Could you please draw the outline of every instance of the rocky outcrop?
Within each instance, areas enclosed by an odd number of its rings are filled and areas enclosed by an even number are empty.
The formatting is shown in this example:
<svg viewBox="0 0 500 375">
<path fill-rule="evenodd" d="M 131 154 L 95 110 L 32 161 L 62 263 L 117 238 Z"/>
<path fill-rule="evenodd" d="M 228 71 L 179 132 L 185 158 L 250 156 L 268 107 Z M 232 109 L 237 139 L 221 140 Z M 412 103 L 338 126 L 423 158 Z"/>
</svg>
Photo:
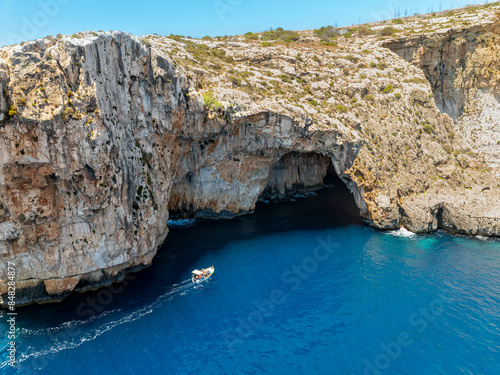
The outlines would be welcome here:
<svg viewBox="0 0 500 375">
<path fill-rule="evenodd" d="M 48 38 L 0 50 L 0 108 L 3 114 L 0 123 L 0 258 L 16 263 L 18 303 L 65 298 L 66 294 L 118 281 L 128 272 L 148 265 L 167 236 L 169 216 L 230 217 L 253 211 L 257 201 L 320 188 L 328 168 L 342 179 L 353 194 L 362 216 L 375 227 L 388 229 L 403 226 L 420 233 L 442 227 L 458 233 L 500 235 L 499 178 L 479 153 L 461 152 L 470 138 L 448 114 L 439 112 L 431 86 L 420 68 L 371 40 L 362 46 L 347 39 L 336 48 L 312 43 L 288 46 L 232 41 L 202 41 L 173 37 L 148 36 L 141 39 L 123 32 L 106 33 L 81 33 L 59 40 Z M 0 284 L 0 293 L 5 294 L 6 284 Z"/>
<path fill-rule="evenodd" d="M 449 135 L 456 138 L 453 153 L 461 168 L 470 168 L 482 171 L 481 186 L 472 181 L 457 195 L 450 199 L 449 194 L 443 194 L 442 189 L 436 186 L 422 197 L 412 197 L 403 201 L 401 205 L 403 222 L 408 228 L 418 232 L 426 229 L 433 230 L 440 228 L 456 233 L 498 235 L 498 207 L 500 200 L 492 190 L 498 183 L 500 160 L 500 103 L 498 97 L 500 86 L 500 57 L 498 50 L 500 23 L 498 19 L 469 27 L 455 27 L 439 33 L 401 38 L 382 43 L 383 45 L 423 70 L 432 88 L 436 104 L 441 111 L 448 114 L 455 122 L 455 130 Z M 483 163 L 482 167 L 469 158 L 474 154 L 481 155 Z M 441 173 L 448 178 L 456 171 L 439 168 Z"/>
<path fill-rule="evenodd" d="M 498 49 L 498 41 L 500 37 L 500 22 L 498 18 L 493 21 L 467 27 L 455 27 L 440 33 L 403 38 L 386 42 L 382 44 L 406 60 L 414 64 L 423 70 L 432 88 L 436 104 L 440 110 L 456 121 L 458 129 L 463 133 L 466 140 L 466 147 L 485 156 L 487 164 L 494 168 L 500 167 L 500 106 L 498 93 L 500 92 L 500 55 Z"/>
</svg>

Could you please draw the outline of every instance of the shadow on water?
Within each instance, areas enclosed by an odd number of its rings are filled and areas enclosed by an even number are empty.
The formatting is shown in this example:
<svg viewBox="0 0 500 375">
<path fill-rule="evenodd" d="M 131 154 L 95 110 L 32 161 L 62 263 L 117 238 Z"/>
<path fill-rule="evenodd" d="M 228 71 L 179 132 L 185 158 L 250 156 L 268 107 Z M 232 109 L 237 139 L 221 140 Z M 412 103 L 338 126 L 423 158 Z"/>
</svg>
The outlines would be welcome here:
<svg viewBox="0 0 500 375">
<path fill-rule="evenodd" d="M 176 285 L 187 280 L 192 269 L 212 265 L 198 263 L 201 258 L 207 258 L 230 242 L 248 239 L 273 233 L 298 230 L 320 229 L 353 225 L 364 225 L 353 197 L 345 185 L 336 175 L 326 175 L 325 180 L 325 188 L 315 193 L 290 198 L 285 201 L 270 203 L 259 203 L 253 214 L 237 217 L 231 220 L 198 220 L 194 226 L 182 228 L 171 228 L 165 243 L 159 250 L 151 266 L 126 278 L 126 285 L 122 288 L 119 284 L 115 289 L 120 293 L 113 293 L 112 298 L 106 299 L 104 304 L 94 302 L 100 297 L 104 300 L 99 294 L 103 289 L 73 294 L 60 303 L 28 306 L 19 309 L 31 322 L 35 316 L 40 325 L 56 324 L 73 319 L 77 320 L 82 319 L 82 312 L 89 317 L 88 308 L 92 309 L 93 313 L 98 314 L 115 309 L 126 310 L 147 304 Z"/>
</svg>

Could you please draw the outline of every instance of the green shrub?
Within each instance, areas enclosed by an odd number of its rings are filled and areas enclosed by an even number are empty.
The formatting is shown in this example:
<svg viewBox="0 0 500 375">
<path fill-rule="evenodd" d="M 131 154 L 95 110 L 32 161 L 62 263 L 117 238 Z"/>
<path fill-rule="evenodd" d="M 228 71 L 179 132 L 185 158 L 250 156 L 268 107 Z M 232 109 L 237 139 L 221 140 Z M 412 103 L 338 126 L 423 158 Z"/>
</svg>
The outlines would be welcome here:
<svg viewBox="0 0 500 375">
<path fill-rule="evenodd" d="M 395 19 L 391 22 L 394 24 L 403 24 L 403 21 L 400 19 Z"/>
<path fill-rule="evenodd" d="M 358 58 L 355 57 L 351 55 L 346 55 L 344 58 L 347 60 L 352 61 L 350 62 L 356 63 L 358 62 Z"/>
<path fill-rule="evenodd" d="M 375 100 L 373 96 L 369 94 L 368 94 L 364 96 L 364 99 L 368 101 L 373 101 Z"/>
<path fill-rule="evenodd" d="M 247 40 L 258 40 L 259 38 L 259 34 L 251 32 L 249 32 L 245 34 L 246 41 Z"/>
<path fill-rule="evenodd" d="M 17 115 L 17 107 L 13 104 L 11 104 L 9 109 L 8 114 L 9 117 L 13 117 L 13 116 Z"/>
<path fill-rule="evenodd" d="M 282 74 L 278 76 L 283 82 L 287 83 L 291 83 L 291 80 L 289 76 L 285 74 Z"/>
<path fill-rule="evenodd" d="M 421 82 L 419 78 L 413 78 L 409 79 L 404 79 L 403 82 L 406 83 L 417 83 L 417 84 Z"/>
<path fill-rule="evenodd" d="M 346 113 L 347 112 L 347 108 L 342 105 L 336 105 L 334 108 L 338 111 L 342 113 Z"/>
<path fill-rule="evenodd" d="M 312 95 L 312 92 L 310 87 L 309 86 L 305 86 L 303 91 L 304 95 Z"/>
<path fill-rule="evenodd" d="M 67 107 L 63 110 L 62 115 L 62 117 L 64 121 L 69 121 L 70 119 L 79 120 L 82 118 L 82 114 L 78 111 L 76 110 L 72 107 Z"/>
<path fill-rule="evenodd" d="M 338 46 L 338 44 L 334 42 L 329 42 L 321 41 L 320 44 L 323 45 L 330 46 L 334 46 L 334 47 Z"/>
<path fill-rule="evenodd" d="M 385 94 L 392 93 L 394 90 L 393 86 L 391 85 L 393 84 L 390 84 L 384 88 L 382 92 Z"/>
<path fill-rule="evenodd" d="M 217 99 L 215 95 L 212 91 L 208 91 L 203 94 L 203 102 L 204 106 L 208 109 L 215 109 L 213 110 L 221 109 L 224 107 L 223 106 Z"/>
<path fill-rule="evenodd" d="M 314 36 L 319 37 L 322 41 L 326 42 L 330 42 L 333 38 L 334 39 L 339 35 L 335 28 L 331 26 L 325 26 L 327 27 L 322 27 L 318 29 L 314 30 Z"/>
<path fill-rule="evenodd" d="M 374 31 L 368 27 L 364 26 L 360 26 L 357 30 L 357 34 L 360 36 L 365 36 L 375 34 L 375 31 Z"/>
<path fill-rule="evenodd" d="M 449 154 L 452 154 L 452 150 L 451 146 L 447 145 L 443 145 L 443 149 Z"/>
<path fill-rule="evenodd" d="M 392 36 L 395 32 L 396 34 L 397 30 L 389 26 L 387 27 L 385 27 L 379 31 L 379 35 L 384 36 Z"/>
<path fill-rule="evenodd" d="M 220 59 L 224 60 L 226 56 L 226 51 L 222 49 L 218 48 L 214 48 L 210 49 L 210 54 L 215 57 Z"/>
<path fill-rule="evenodd" d="M 207 35 L 203 37 L 202 40 L 206 41 L 210 41 L 213 39 L 209 36 Z"/>
<path fill-rule="evenodd" d="M 434 132 L 435 128 L 430 124 L 424 124 L 422 128 L 424 132 L 425 131 L 428 134 L 430 134 Z"/>
<path fill-rule="evenodd" d="M 235 85 L 240 86 L 242 82 L 243 81 L 239 78 L 235 76 L 229 76 L 228 78 L 231 83 Z"/>
<path fill-rule="evenodd" d="M 287 43 L 288 43 L 299 40 L 300 39 L 300 35 L 294 31 L 288 30 L 284 30 L 284 29 L 280 27 L 275 30 L 271 29 L 270 31 L 265 31 L 262 36 L 262 40 L 274 40 L 281 41 Z"/>
<path fill-rule="evenodd" d="M 394 95 L 396 99 L 399 99 L 397 100 L 401 99 L 402 95 L 399 93 L 397 91 Z"/>
</svg>

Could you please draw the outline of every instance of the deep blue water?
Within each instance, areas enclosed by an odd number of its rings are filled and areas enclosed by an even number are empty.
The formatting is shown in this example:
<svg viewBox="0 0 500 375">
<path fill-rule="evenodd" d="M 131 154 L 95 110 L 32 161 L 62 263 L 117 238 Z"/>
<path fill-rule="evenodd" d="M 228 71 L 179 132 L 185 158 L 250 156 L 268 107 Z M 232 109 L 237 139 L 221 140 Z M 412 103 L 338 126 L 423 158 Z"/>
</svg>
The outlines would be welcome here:
<svg viewBox="0 0 500 375">
<path fill-rule="evenodd" d="M 1 373 L 68 375 L 111 374 L 447 374 L 500 374 L 500 242 L 439 233 L 415 236 L 404 231 L 381 232 L 364 225 L 351 211 L 352 197 L 331 187 L 312 197 L 291 202 L 259 206 L 254 214 L 227 221 L 200 222 L 190 227 L 173 229 L 151 267 L 128 277 L 122 285 L 74 296 L 59 304 L 34 305 L 18 309 L 17 337 L 19 368 L 14 370 L 5 365 L 6 325 L 4 316 L 1 328 Z M 188 282 L 191 269 L 215 265 L 215 275 L 204 286 L 196 288 Z"/>
</svg>

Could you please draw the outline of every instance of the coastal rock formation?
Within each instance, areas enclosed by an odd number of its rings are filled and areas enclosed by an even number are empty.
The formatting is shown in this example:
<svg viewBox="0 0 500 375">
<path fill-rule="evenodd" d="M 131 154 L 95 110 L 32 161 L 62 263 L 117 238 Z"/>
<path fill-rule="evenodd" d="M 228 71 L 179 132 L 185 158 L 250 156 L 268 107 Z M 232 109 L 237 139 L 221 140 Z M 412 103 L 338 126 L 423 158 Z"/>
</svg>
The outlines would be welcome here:
<svg viewBox="0 0 500 375">
<path fill-rule="evenodd" d="M 0 258 L 17 264 L 17 303 L 61 299 L 69 293 L 119 281 L 126 273 L 148 265 L 167 236 L 169 215 L 197 217 L 231 217 L 252 211 L 259 199 L 272 199 L 320 188 L 328 169 L 335 172 L 352 192 L 363 217 L 376 228 L 391 229 L 403 226 L 418 233 L 443 228 L 458 233 L 500 236 L 500 190 L 495 151 L 478 147 L 463 115 L 469 99 L 485 93 L 495 109 L 497 81 L 487 75 L 492 65 L 480 39 L 496 31 L 490 22 L 473 26 L 474 55 L 457 50 L 457 61 L 482 67 L 479 77 L 443 64 L 443 55 L 437 56 L 426 40 L 412 37 L 389 41 L 368 37 L 355 43 L 347 38 L 337 46 L 324 45 L 305 34 L 302 45 L 262 44 L 242 39 L 204 41 L 174 37 L 149 36 L 141 38 L 121 32 L 75 34 L 57 39 L 47 38 L 0 50 Z M 484 105 L 473 118 L 484 118 L 482 129 L 493 127 L 498 112 Z M 444 67 L 444 76 L 461 77 L 468 90 L 455 78 L 438 84 L 434 66 Z M 498 53 L 498 38 L 491 36 L 489 42 Z M 5 297 L 6 283 L 2 283 L 0 291 Z"/>
<path fill-rule="evenodd" d="M 406 60 L 414 64 L 423 70 L 432 88 L 436 104 L 441 111 L 448 114 L 457 124 L 457 128 L 463 132 L 471 149 L 484 155 L 486 163 L 491 167 L 496 168 L 500 167 L 500 108 L 497 95 L 500 91 L 500 53 L 498 47 L 498 40 L 500 32 L 500 21 L 464 28 L 451 29 L 445 32 L 412 37 L 384 43 L 384 45 Z"/>
</svg>

